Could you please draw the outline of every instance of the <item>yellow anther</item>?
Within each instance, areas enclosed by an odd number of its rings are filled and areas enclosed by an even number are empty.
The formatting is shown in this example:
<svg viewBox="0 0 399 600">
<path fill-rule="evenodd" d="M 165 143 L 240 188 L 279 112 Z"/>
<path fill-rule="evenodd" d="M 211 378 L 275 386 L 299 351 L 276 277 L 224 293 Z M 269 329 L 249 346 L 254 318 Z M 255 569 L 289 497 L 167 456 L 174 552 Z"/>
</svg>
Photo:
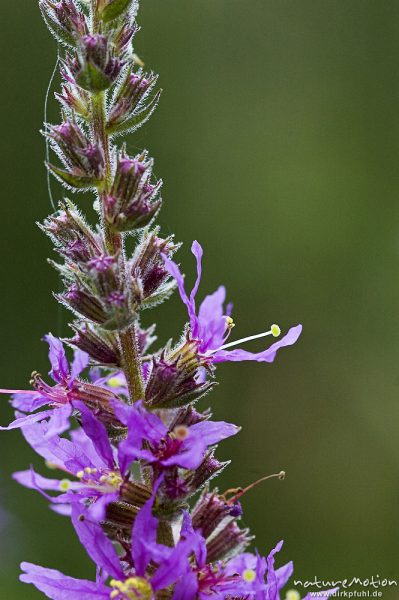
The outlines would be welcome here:
<svg viewBox="0 0 399 600">
<path fill-rule="evenodd" d="M 66 491 L 69 489 L 70 485 L 70 481 L 66 479 L 60 480 L 59 487 L 61 491 Z"/>
<path fill-rule="evenodd" d="M 274 323 L 271 327 L 271 332 L 274 338 L 275 337 L 279 337 L 281 333 L 281 330 L 279 326 L 275 324 Z"/>
<path fill-rule="evenodd" d="M 114 599 L 119 597 L 128 600 L 151 600 L 153 597 L 153 591 L 149 583 L 144 578 L 138 577 L 130 577 L 123 582 L 116 580 L 111 580 L 110 584 L 113 589 L 109 598 Z"/>
<path fill-rule="evenodd" d="M 122 379 L 115 376 L 113 377 L 109 378 L 107 382 L 109 387 L 115 388 L 123 385 L 123 383 Z"/>
<path fill-rule="evenodd" d="M 185 440 L 189 435 L 189 429 L 184 425 L 179 425 L 174 428 L 173 433 L 175 438 L 181 441 Z"/>
<path fill-rule="evenodd" d="M 76 474 L 77 478 L 82 479 L 84 476 L 84 472 L 82 469 L 80 472 L 79 470 Z"/>
<path fill-rule="evenodd" d="M 296 590 L 288 590 L 286 594 L 285 600 L 301 600 L 301 597 L 298 591 Z"/>
<path fill-rule="evenodd" d="M 121 475 L 116 472 L 112 471 L 107 474 L 102 475 L 99 479 L 100 483 L 112 486 L 113 487 L 118 488 L 121 484 L 123 480 L 122 479 Z"/>
<path fill-rule="evenodd" d="M 225 318 L 226 324 L 228 329 L 232 329 L 235 325 L 234 321 L 230 316 L 226 316 Z"/>
<path fill-rule="evenodd" d="M 256 572 L 252 569 L 245 569 L 242 575 L 243 578 L 246 582 L 251 583 L 256 579 Z"/>
</svg>

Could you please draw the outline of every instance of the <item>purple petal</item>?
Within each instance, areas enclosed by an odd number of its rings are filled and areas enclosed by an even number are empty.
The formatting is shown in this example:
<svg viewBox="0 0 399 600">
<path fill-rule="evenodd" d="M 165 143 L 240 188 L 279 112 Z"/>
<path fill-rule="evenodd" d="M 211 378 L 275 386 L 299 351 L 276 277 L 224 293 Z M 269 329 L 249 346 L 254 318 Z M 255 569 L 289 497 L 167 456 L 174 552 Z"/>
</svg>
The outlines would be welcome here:
<svg viewBox="0 0 399 600">
<path fill-rule="evenodd" d="M 18 393 L 13 395 L 11 405 L 16 409 L 21 410 L 25 412 L 33 412 L 45 405 L 49 403 L 48 398 L 45 397 L 36 392 L 28 392 L 26 393 Z"/>
<path fill-rule="evenodd" d="M 285 336 L 273 344 L 267 349 L 258 353 L 252 353 L 241 349 L 231 350 L 233 351 L 222 350 L 215 352 L 212 359 L 214 363 L 229 361 L 236 362 L 249 360 L 259 362 L 273 362 L 278 350 L 283 347 L 292 345 L 296 342 L 300 335 L 302 330 L 302 325 L 297 325 L 289 330 Z"/>
<path fill-rule="evenodd" d="M 100 468 L 106 465 L 96 454 L 97 459 L 94 463 L 85 453 L 86 448 L 79 442 L 72 441 L 55 435 L 48 437 L 48 422 L 43 422 L 39 424 L 34 424 L 23 428 L 23 434 L 28 442 L 37 453 L 44 458 L 55 465 L 67 470 L 74 474 L 88 466 Z M 79 430 L 74 430 L 74 435 L 73 439 L 76 439 Z"/>
<path fill-rule="evenodd" d="M 82 426 L 87 436 L 91 439 L 97 451 L 104 460 L 104 461 L 110 469 L 114 469 L 114 460 L 113 453 L 105 426 L 97 420 L 90 410 L 81 402 L 76 402 L 75 406 L 80 410 L 82 418 Z"/>
<path fill-rule="evenodd" d="M 224 422 L 202 421 L 202 422 L 195 424 L 190 427 L 190 434 L 194 432 L 200 435 L 207 446 L 213 445 L 229 437 L 237 434 L 241 428 L 233 424 Z"/>
<path fill-rule="evenodd" d="M 176 584 L 173 595 L 172 600 L 191 600 L 197 597 L 198 587 L 198 578 L 196 573 L 190 572 L 183 576 L 180 581 Z"/>
<path fill-rule="evenodd" d="M 70 425 L 69 419 L 72 413 L 72 407 L 69 403 L 62 406 L 53 410 L 52 415 L 48 422 L 48 428 L 46 434 L 47 440 L 53 436 L 61 435 L 60 434 L 69 429 Z"/>
<path fill-rule="evenodd" d="M 50 509 L 60 515 L 70 517 L 72 508 L 70 504 L 54 504 L 50 506 Z"/>
<path fill-rule="evenodd" d="M 283 588 L 290 578 L 292 576 L 294 568 L 293 566 L 293 562 L 291 561 L 282 567 L 278 569 L 275 573 L 278 583 L 278 588 L 281 589 Z"/>
<path fill-rule="evenodd" d="M 185 290 L 184 283 L 184 278 L 177 264 L 166 256 L 167 255 L 162 255 L 166 268 L 170 275 L 175 279 L 181 299 L 186 306 L 188 311 L 191 326 L 193 330 L 197 327 L 197 319 L 195 311 L 195 305 L 187 295 Z"/>
<path fill-rule="evenodd" d="M 79 448 L 81 453 L 85 456 L 86 466 L 90 466 L 90 464 L 97 468 L 103 468 L 106 464 L 103 459 L 98 453 L 91 439 L 87 436 L 82 428 L 78 428 L 71 431 L 70 434 L 71 439 L 75 447 Z"/>
<path fill-rule="evenodd" d="M 206 541 L 203 537 L 199 532 L 194 530 L 189 512 L 184 510 L 183 515 L 183 519 L 180 533 L 180 537 L 185 539 L 191 536 L 196 536 L 196 546 L 194 549 L 194 553 L 196 558 L 197 564 L 201 569 L 206 563 L 206 558 L 207 552 L 206 545 Z"/>
<path fill-rule="evenodd" d="M 195 535 L 183 541 L 179 542 L 179 544 L 168 553 L 153 576 L 151 582 L 151 584 L 154 590 L 163 589 L 176 581 L 190 570 L 190 567 L 188 558 L 192 553 L 196 545 Z"/>
<path fill-rule="evenodd" d="M 74 504 L 72 508 L 72 521 L 80 541 L 95 564 L 103 569 L 112 577 L 119 579 L 124 579 L 123 571 L 118 557 L 113 544 L 105 535 L 100 525 L 91 521 L 89 514 L 81 505 Z"/>
<path fill-rule="evenodd" d="M 43 490 L 60 491 L 60 483 L 61 483 L 59 479 L 49 479 L 41 476 L 41 475 L 34 473 L 32 469 L 16 472 L 12 474 L 13 479 L 25 487 L 29 489 L 37 489 L 37 487 Z"/>
<path fill-rule="evenodd" d="M 206 296 L 200 306 L 198 315 L 199 327 L 199 333 L 198 337 L 203 340 L 203 346 L 200 350 L 205 351 L 209 349 L 216 349 L 224 343 L 226 331 L 226 323 L 224 307 L 226 292 L 224 286 L 220 286 L 213 294 Z"/>
<path fill-rule="evenodd" d="M 197 276 L 196 281 L 192 290 L 190 294 L 190 302 L 194 308 L 195 306 L 195 297 L 197 293 L 201 279 L 202 273 L 202 262 L 203 250 L 201 246 L 198 241 L 194 240 L 191 247 L 191 250 L 196 259 L 197 271 Z"/>
<path fill-rule="evenodd" d="M 87 600 L 97 600 L 102 597 L 105 600 L 109 600 L 110 593 L 110 589 L 101 583 L 97 583 L 86 580 L 82 580 L 69 577 L 56 570 L 44 568 L 27 562 L 22 562 L 21 569 L 26 572 L 19 577 L 21 582 L 32 584 L 49 598 L 53 600 L 76 600 L 77 597 Z"/>
<path fill-rule="evenodd" d="M 41 420 L 45 419 L 53 414 L 54 410 L 49 410 L 39 413 L 20 417 L 15 420 L 5 427 L 0 426 L 0 430 L 10 430 L 23 427 L 26 425 L 30 425 Z"/>
<path fill-rule="evenodd" d="M 161 545 L 157 543 L 157 537 L 158 521 L 152 514 L 152 510 L 155 497 L 162 478 L 159 478 L 154 486 L 151 498 L 146 502 L 140 510 L 135 520 L 132 531 L 132 557 L 134 561 L 136 571 L 139 576 L 143 576 L 146 570 L 148 565 L 152 560 L 156 563 L 160 563 L 170 552 L 170 548 Z"/>
<path fill-rule="evenodd" d="M 277 600 L 279 597 L 279 591 L 278 580 L 274 568 L 275 559 L 274 558 L 275 554 L 279 552 L 283 545 L 283 541 L 280 541 L 275 548 L 271 551 L 267 557 L 267 582 L 268 598 L 271 600 Z"/>
<path fill-rule="evenodd" d="M 165 467 L 174 466 L 179 466 L 183 468 L 192 470 L 197 468 L 202 461 L 207 445 L 201 434 L 194 431 L 190 427 L 189 434 L 187 437 L 173 455 L 159 462 Z"/>
<path fill-rule="evenodd" d="M 114 409 L 118 418 L 123 418 L 123 422 L 128 426 L 128 438 L 120 443 L 118 449 L 118 456 L 121 472 L 125 472 L 131 462 L 139 457 L 151 459 L 153 456 L 146 451 L 142 451 L 142 441 L 145 439 L 155 444 L 166 435 L 167 429 L 161 420 L 156 415 L 145 410 L 140 400 L 132 406 L 128 407 L 127 406 L 121 407 L 118 403 L 114 402 Z M 146 456 L 141 455 L 144 452 Z"/>
<path fill-rule="evenodd" d="M 66 380 L 69 375 L 69 367 L 62 342 L 50 333 L 43 337 L 49 345 L 49 358 L 52 368 L 49 374 L 56 382 L 60 383 Z"/>
<path fill-rule="evenodd" d="M 119 492 L 115 491 L 117 492 L 111 493 L 113 492 L 104 494 L 100 497 L 93 503 L 89 506 L 88 511 L 89 515 L 95 520 L 93 521 L 100 522 L 105 520 L 106 513 L 106 509 L 109 504 L 117 500 L 119 496 Z"/>
<path fill-rule="evenodd" d="M 89 362 L 89 355 L 85 352 L 81 350 L 77 349 L 74 353 L 73 361 L 71 367 L 70 380 L 71 384 L 82 372 L 87 366 Z"/>
</svg>

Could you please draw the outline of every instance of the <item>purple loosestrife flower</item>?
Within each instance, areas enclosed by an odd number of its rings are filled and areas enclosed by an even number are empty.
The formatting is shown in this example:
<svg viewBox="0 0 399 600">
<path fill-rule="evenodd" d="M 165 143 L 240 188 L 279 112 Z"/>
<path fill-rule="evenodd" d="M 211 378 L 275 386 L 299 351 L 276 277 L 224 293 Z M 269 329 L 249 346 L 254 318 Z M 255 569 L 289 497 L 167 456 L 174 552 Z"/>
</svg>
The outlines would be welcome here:
<svg viewBox="0 0 399 600">
<path fill-rule="evenodd" d="M 169 258 L 164 256 L 166 268 L 176 281 L 180 296 L 187 308 L 189 317 L 192 336 L 200 341 L 199 351 L 206 356 L 210 356 L 213 363 L 229 361 L 236 361 L 251 360 L 259 362 L 273 362 L 277 352 L 280 348 L 294 344 L 300 335 L 302 328 L 301 324 L 291 328 L 285 336 L 265 350 L 257 353 L 253 353 L 240 349 L 229 351 L 224 350 L 228 347 L 234 346 L 247 341 L 269 335 L 276 337 L 280 334 L 280 328 L 274 324 L 269 331 L 226 344 L 225 342 L 234 324 L 230 316 L 231 310 L 231 304 L 224 310 L 224 305 L 226 293 L 222 285 L 212 294 L 207 296 L 201 304 L 197 313 L 195 300 L 202 274 L 202 259 L 203 251 L 198 241 L 193 241 L 192 250 L 197 262 L 197 278 L 190 295 L 185 292 L 184 278 L 177 264 Z"/>
<path fill-rule="evenodd" d="M 62 341 L 50 334 L 44 336 L 49 345 L 49 357 L 51 368 L 49 374 L 55 383 L 54 387 L 47 384 L 37 372 L 32 375 L 32 384 L 38 391 L 34 392 L 19 390 L 0 390 L 0 393 L 13 394 L 12 405 L 18 411 L 16 420 L 5 427 L 0 427 L 0 430 L 8 430 L 22 427 L 49 418 L 46 437 L 60 434 L 69 428 L 69 420 L 73 411 L 73 403 L 80 400 L 103 416 L 104 420 L 115 421 L 109 401 L 117 399 L 117 395 L 113 392 L 113 387 L 118 391 L 124 391 L 123 378 L 118 379 L 120 386 L 113 386 L 112 376 L 100 379 L 98 384 L 87 383 L 77 378 L 89 363 L 89 355 L 79 349 L 75 351 L 71 367 L 68 363 Z M 47 405 L 51 408 L 38 412 L 33 412 Z M 32 414 L 23 414 L 19 411 Z M 111 385 L 107 384 L 111 379 Z"/>
<path fill-rule="evenodd" d="M 216 444 L 226 438 L 236 434 L 240 428 L 234 425 L 223 422 L 201 421 L 190 426 L 178 425 L 171 432 L 159 417 L 145 409 L 142 402 L 138 400 L 132 408 L 122 404 L 115 405 L 115 412 L 118 418 L 128 429 L 127 438 L 119 444 L 119 460 L 122 468 L 126 468 L 134 460 L 140 459 L 162 470 L 172 467 L 179 467 L 191 470 L 196 469 L 202 461 L 208 447 Z"/>
<path fill-rule="evenodd" d="M 45 478 L 35 473 L 33 469 L 14 473 L 13 478 L 26 487 L 40 491 L 51 503 L 69 505 L 78 502 L 90 501 L 91 517 L 100 520 L 104 519 L 104 512 L 108 504 L 118 498 L 120 488 L 126 476 L 126 472 L 120 470 L 117 460 L 117 454 L 111 445 L 105 428 L 81 402 L 74 403 L 81 413 L 82 427 L 71 431 L 71 440 L 53 435 L 49 439 L 47 435 L 48 425 L 46 421 L 25 426 L 21 429 L 25 438 L 34 450 L 45 459 L 48 465 L 62 471 L 66 476 L 62 480 Z M 44 490 L 63 493 L 57 496 L 49 496 L 43 493 Z M 76 477 L 79 481 L 70 481 L 69 476 Z M 69 509 L 65 506 L 63 511 L 69 513 Z"/>
<path fill-rule="evenodd" d="M 28 425 L 40 420 L 50 417 L 48 435 L 59 434 L 69 428 L 69 418 L 72 413 L 72 407 L 70 403 L 70 398 L 76 379 L 87 366 L 89 359 L 87 354 L 79 350 L 75 352 L 74 359 L 70 367 L 61 341 L 49 333 L 45 338 L 49 345 L 49 357 L 51 368 L 49 373 L 56 385 L 52 387 L 45 383 L 37 372 L 33 376 L 33 382 L 37 392 L 5 390 L 0 390 L 0 393 L 13 393 L 12 406 L 18 410 L 30 413 L 46 405 L 50 405 L 50 409 L 38 413 L 27 415 L 21 415 L 6 427 L 0 427 L 0 430 L 8 430 Z"/>
<path fill-rule="evenodd" d="M 97 523 L 93 523 L 88 512 L 74 505 L 72 518 L 78 537 L 101 573 L 96 582 L 75 579 L 64 575 L 58 571 L 37 566 L 30 563 L 21 563 L 21 569 L 26 572 L 20 576 L 21 581 L 33 584 L 48 597 L 54 600 L 75 600 L 80 593 L 85 600 L 94 600 L 100 598 L 116 600 L 127 600 L 132 599 L 153 600 L 157 591 L 167 588 L 190 570 L 189 557 L 198 545 L 198 536 L 193 532 L 180 540 L 173 549 L 157 542 L 158 520 L 151 514 L 157 486 L 155 486 L 153 495 L 140 511 L 133 526 L 132 537 L 135 541 L 130 554 L 123 557 L 123 563 L 119 558 L 112 544 Z M 106 584 L 108 576 L 113 578 Z"/>
<path fill-rule="evenodd" d="M 206 600 L 210 598 L 226 599 L 235 598 L 254 598 L 258 600 L 280 600 L 279 591 L 283 588 L 293 571 L 293 564 L 289 563 L 277 571 L 274 571 L 274 555 L 281 549 L 283 542 L 279 543 L 270 553 L 266 559 L 250 553 L 242 553 L 227 561 L 207 562 L 207 551 L 204 538 L 197 532 L 197 544 L 195 554 L 195 561 L 192 565 L 191 571 L 185 574 L 177 584 L 174 591 L 173 600 Z M 192 535 L 192 524 L 188 518 L 183 523 L 181 535 Z"/>
</svg>

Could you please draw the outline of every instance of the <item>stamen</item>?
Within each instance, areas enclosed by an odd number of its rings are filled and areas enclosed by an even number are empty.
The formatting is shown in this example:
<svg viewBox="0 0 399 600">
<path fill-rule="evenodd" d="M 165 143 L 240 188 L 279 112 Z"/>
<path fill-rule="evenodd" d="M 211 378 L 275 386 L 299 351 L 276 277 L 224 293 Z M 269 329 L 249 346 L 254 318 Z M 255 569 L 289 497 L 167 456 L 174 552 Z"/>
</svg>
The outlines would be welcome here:
<svg viewBox="0 0 399 600">
<path fill-rule="evenodd" d="M 300 600 L 301 597 L 298 591 L 296 590 L 290 590 L 288 591 L 287 591 L 285 600 Z"/>
<path fill-rule="evenodd" d="M 245 569 L 242 575 L 243 578 L 246 582 L 251 583 L 256 579 L 256 572 L 252 569 Z"/>
<path fill-rule="evenodd" d="M 286 474 L 285 471 L 279 471 L 281 472 L 271 475 L 265 476 L 250 484 L 244 488 L 241 487 L 229 489 L 220 497 L 224 498 L 227 504 L 232 505 L 236 502 L 246 493 L 252 489 L 259 484 L 265 481 L 273 478 L 277 478 L 281 481 L 285 479 Z M 234 494 L 231 498 L 227 499 L 228 494 Z"/>
<path fill-rule="evenodd" d="M 271 335 L 274 337 L 278 337 L 280 335 L 281 331 L 280 327 L 274 323 L 269 330 L 265 332 L 251 336 L 246 337 L 236 341 L 227 343 L 216 349 L 211 351 L 212 354 L 218 351 L 222 350 L 250 341 Z"/>
<path fill-rule="evenodd" d="M 123 386 L 123 382 L 122 378 L 115 376 L 114 376 L 107 380 L 107 382 L 109 387 L 114 388 L 118 387 Z"/>
</svg>

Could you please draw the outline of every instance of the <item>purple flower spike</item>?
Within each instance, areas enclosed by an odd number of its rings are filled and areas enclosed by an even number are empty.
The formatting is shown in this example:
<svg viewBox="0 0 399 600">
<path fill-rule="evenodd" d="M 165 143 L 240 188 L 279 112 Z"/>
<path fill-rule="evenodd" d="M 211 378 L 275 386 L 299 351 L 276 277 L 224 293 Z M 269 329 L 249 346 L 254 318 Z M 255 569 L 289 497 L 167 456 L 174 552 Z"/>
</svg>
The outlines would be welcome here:
<svg viewBox="0 0 399 600">
<path fill-rule="evenodd" d="M 267 349 L 258 353 L 253 353 L 240 349 L 227 351 L 226 348 L 269 335 L 277 338 L 280 334 L 280 328 L 276 325 L 272 325 L 269 331 L 242 339 L 235 342 L 225 343 L 234 325 L 231 315 L 231 304 L 224 308 L 226 293 L 225 289 L 222 285 L 212 294 L 207 296 L 200 306 L 197 314 L 195 298 L 199 287 L 202 273 L 202 262 L 203 250 L 198 242 L 194 241 L 192 245 L 192 252 L 196 259 L 197 267 L 197 277 L 193 288 L 189 296 L 186 292 L 184 284 L 184 278 L 177 264 L 166 256 L 163 256 L 166 267 L 169 273 L 175 280 L 182 300 L 187 308 L 192 336 L 200 341 L 199 352 L 210 358 L 213 363 L 250 360 L 258 362 L 273 362 L 277 352 L 280 348 L 294 344 L 300 336 L 302 329 L 301 325 L 291 328 L 286 335 Z"/>
</svg>

